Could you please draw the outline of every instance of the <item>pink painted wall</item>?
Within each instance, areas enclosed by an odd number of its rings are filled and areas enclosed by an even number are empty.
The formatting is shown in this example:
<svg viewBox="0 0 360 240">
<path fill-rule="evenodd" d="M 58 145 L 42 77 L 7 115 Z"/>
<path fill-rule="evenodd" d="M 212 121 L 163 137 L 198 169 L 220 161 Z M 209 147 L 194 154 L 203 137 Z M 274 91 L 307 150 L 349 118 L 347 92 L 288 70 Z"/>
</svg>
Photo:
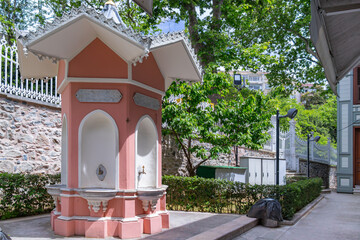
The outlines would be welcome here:
<svg viewBox="0 0 360 240">
<path fill-rule="evenodd" d="M 57 82 L 57 87 L 59 87 L 64 79 L 65 77 L 65 68 L 66 64 L 64 60 L 60 60 L 59 63 L 58 69 Z"/>
<path fill-rule="evenodd" d="M 69 62 L 68 76 L 71 77 L 98 78 L 128 78 L 128 66 L 126 62 L 109 48 L 108 46 L 103 43 L 100 39 L 97 38 L 92 42 L 75 57 Z"/>
<path fill-rule="evenodd" d="M 82 120 L 87 114 L 99 109 L 104 111 L 112 117 L 118 126 L 119 144 L 119 189 L 135 189 L 135 132 L 136 126 L 140 118 L 145 115 L 149 115 L 156 125 L 158 136 L 158 167 L 159 171 L 158 180 L 158 185 L 161 186 L 161 107 L 156 111 L 143 107 L 137 106 L 133 100 L 134 93 L 141 93 L 150 97 L 156 98 L 161 104 L 161 95 L 152 92 L 130 84 L 104 83 L 73 83 L 68 84 L 62 94 L 62 114 L 67 114 L 68 126 L 68 187 L 73 188 L 79 187 L 78 181 L 79 175 L 78 176 L 79 127 Z M 69 67 L 68 76 L 85 78 L 89 77 L 100 78 L 106 77 L 117 78 L 127 78 L 127 63 L 118 56 L 109 48 L 97 38 L 71 61 L 70 60 Z M 137 65 L 133 74 L 136 78 L 136 80 L 160 90 L 164 90 L 164 80 L 160 72 L 152 55 L 150 54 L 149 58 L 142 64 Z M 120 91 L 122 95 L 122 100 L 118 103 L 80 103 L 76 97 L 76 92 L 80 89 L 116 89 Z M 59 76 L 65 76 L 65 64 L 64 62 L 59 65 Z"/>
<path fill-rule="evenodd" d="M 165 82 L 163 77 L 153 56 L 151 52 L 148 57 L 149 58 L 144 58 L 142 63 L 137 63 L 135 67 L 134 65 L 132 68 L 132 76 L 133 80 L 135 80 L 160 90 L 163 91 L 165 90 Z"/>
<path fill-rule="evenodd" d="M 98 109 L 102 110 L 109 114 L 115 121 L 118 127 L 119 135 L 119 185 L 120 189 L 135 189 L 135 132 L 136 126 L 140 118 L 145 115 L 149 115 L 153 120 L 157 127 L 158 135 L 159 180 L 159 185 L 161 185 L 161 113 L 161 109 L 156 111 L 136 105 L 132 98 L 137 92 L 157 99 L 161 102 L 161 96 L 133 85 L 124 84 L 102 83 L 70 83 L 62 94 L 63 101 L 63 112 L 69 116 L 71 110 L 71 116 L 68 120 L 69 132 L 69 142 L 68 153 L 69 164 L 68 183 L 69 187 L 78 187 L 78 135 L 80 123 L 86 115 Z M 76 98 L 76 92 L 80 89 L 118 89 L 121 93 L 123 97 L 119 103 L 80 103 Z"/>
</svg>

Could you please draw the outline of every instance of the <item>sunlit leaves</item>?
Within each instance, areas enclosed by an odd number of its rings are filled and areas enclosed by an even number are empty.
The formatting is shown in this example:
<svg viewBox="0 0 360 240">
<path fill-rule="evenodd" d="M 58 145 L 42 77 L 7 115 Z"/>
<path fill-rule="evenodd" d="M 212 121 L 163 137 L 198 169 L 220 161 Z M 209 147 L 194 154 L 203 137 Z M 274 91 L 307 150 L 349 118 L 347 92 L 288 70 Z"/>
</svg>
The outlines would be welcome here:
<svg viewBox="0 0 360 240">
<path fill-rule="evenodd" d="M 199 163 L 194 163 L 194 157 L 200 158 L 203 162 L 209 159 L 216 159 L 219 153 L 229 153 L 231 149 L 234 145 L 243 145 L 255 149 L 260 148 L 268 139 L 267 130 L 271 127 L 270 118 L 273 112 L 269 99 L 260 92 L 252 92 L 245 99 L 240 92 L 232 86 L 230 76 L 224 73 L 214 73 L 209 70 L 205 76 L 203 83 L 193 83 L 189 84 L 181 81 L 175 82 L 171 85 L 163 100 L 163 105 L 162 117 L 167 126 L 163 130 L 164 135 L 170 134 L 174 136 L 187 159 L 187 169 L 190 175 L 194 175 Z M 174 96 L 181 96 L 181 101 L 173 101 Z M 217 104 L 211 105 L 210 97 Z"/>
</svg>

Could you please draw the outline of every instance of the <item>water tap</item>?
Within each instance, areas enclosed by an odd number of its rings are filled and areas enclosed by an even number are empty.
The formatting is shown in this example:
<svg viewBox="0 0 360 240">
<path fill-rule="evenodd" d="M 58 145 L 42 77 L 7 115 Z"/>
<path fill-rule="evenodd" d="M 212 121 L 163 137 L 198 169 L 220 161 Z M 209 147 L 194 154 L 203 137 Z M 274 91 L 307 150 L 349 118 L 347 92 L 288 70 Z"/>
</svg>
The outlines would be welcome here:
<svg viewBox="0 0 360 240">
<path fill-rule="evenodd" d="M 143 170 L 139 172 L 139 175 L 144 174 L 146 174 L 145 170 L 145 166 L 143 164 L 142 169 Z"/>
</svg>

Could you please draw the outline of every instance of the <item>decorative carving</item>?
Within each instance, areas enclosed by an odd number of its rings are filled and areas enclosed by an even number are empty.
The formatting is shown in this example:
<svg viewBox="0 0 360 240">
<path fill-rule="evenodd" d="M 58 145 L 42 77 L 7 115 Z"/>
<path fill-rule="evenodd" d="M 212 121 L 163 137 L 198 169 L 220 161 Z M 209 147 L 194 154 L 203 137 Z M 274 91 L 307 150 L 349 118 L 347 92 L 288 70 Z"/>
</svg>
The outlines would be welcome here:
<svg viewBox="0 0 360 240">
<path fill-rule="evenodd" d="M 149 204 L 150 206 L 151 211 L 155 211 L 156 209 L 157 202 L 158 200 L 156 199 L 152 199 L 154 200 L 142 200 L 142 205 L 145 212 L 149 210 Z"/>
<path fill-rule="evenodd" d="M 107 172 L 106 168 L 101 164 L 100 164 L 96 170 L 96 174 L 99 180 L 102 181 L 105 179 Z"/>
<path fill-rule="evenodd" d="M 94 212 L 99 212 L 102 201 L 96 200 L 88 200 L 89 209 L 91 212 L 91 207 Z"/>
<path fill-rule="evenodd" d="M 156 209 L 157 199 L 156 200 L 152 200 L 150 203 L 151 209 L 153 211 Z"/>
<path fill-rule="evenodd" d="M 79 101 L 80 102 L 101 102 L 108 103 L 106 102 L 112 103 L 116 103 L 120 101 L 122 97 L 122 95 L 119 90 L 115 90 L 97 89 L 79 89 L 76 93 L 76 97 Z"/>
<path fill-rule="evenodd" d="M 88 207 L 91 212 L 91 208 L 94 212 L 99 212 L 101 206 L 102 204 L 102 210 L 104 213 L 107 209 L 108 203 L 108 201 L 104 200 L 87 200 L 88 202 Z"/>
<path fill-rule="evenodd" d="M 60 199 L 59 196 L 52 195 L 53 200 L 55 205 L 55 210 L 58 206 L 58 200 Z"/>
<path fill-rule="evenodd" d="M 142 203 L 143 208 L 145 212 L 148 211 L 149 207 L 149 201 L 147 200 L 143 200 Z"/>
<path fill-rule="evenodd" d="M 145 94 L 136 93 L 133 98 L 134 101 L 136 105 L 148 108 L 156 111 L 157 110 L 160 108 L 160 104 L 158 100 L 154 98 L 144 95 Z"/>
</svg>

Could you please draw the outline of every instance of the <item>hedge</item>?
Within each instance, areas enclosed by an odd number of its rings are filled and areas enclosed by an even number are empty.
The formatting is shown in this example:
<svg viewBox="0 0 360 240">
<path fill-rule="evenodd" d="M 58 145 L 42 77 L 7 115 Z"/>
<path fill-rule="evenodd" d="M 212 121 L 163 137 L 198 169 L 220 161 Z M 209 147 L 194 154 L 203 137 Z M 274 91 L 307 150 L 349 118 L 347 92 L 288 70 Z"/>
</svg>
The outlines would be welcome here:
<svg viewBox="0 0 360 240">
<path fill-rule="evenodd" d="M 45 185 L 59 183 L 60 181 L 60 175 L 41 175 L 0 173 L 0 220 L 16 217 L 34 215 L 49 212 L 54 208 L 53 200 L 46 190 Z"/>
<path fill-rule="evenodd" d="M 299 210 L 320 195 L 322 182 L 320 178 L 311 179 L 298 181 L 284 186 L 262 185 L 252 185 L 236 182 L 214 179 L 208 179 L 196 177 L 187 177 L 163 176 L 163 184 L 168 185 L 167 194 L 167 208 L 171 210 L 228 213 L 246 214 L 253 204 L 260 199 L 265 197 L 278 198 L 282 206 L 282 214 L 285 219 L 290 219 Z M 49 212 L 54 208 L 53 200 L 46 190 L 44 185 L 51 184 L 55 184 L 60 182 L 60 175 L 31 175 L 0 173 L 0 220 L 16 217 L 34 215 Z"/>
<path fill-rule="evenodd" d="M 321 192 L 322 180 L 321 178 L 306 179 L 282 186 L 266 185 L 253 185 L 216 179 L 208 179 L 195 177 L 163 176 L 163 184 L 168 185 L 167 194 L 167 206 L 168 210 L 187 211 L 212 212 L 217 213 L 227 213 L 246 214 L 254 203 L 260 199 L 268 197 L 278 199 L 282 207 L 282 214 L 285 219 L 291 219 L 295 213 L 319 196 Z"/>
</svg>

